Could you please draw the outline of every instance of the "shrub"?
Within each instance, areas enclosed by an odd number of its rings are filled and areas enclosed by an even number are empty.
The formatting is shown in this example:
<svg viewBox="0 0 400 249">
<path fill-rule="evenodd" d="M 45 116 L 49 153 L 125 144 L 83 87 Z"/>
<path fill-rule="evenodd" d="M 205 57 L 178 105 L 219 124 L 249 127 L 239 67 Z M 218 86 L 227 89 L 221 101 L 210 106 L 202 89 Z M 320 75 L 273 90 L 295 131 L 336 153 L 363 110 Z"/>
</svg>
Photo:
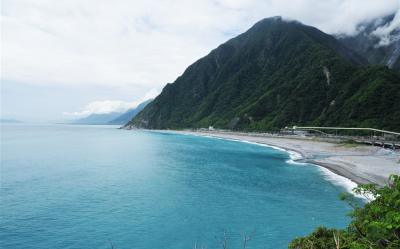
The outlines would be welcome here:
<svg viewBox="0 0 400 249">
<path fill-rule="evenodd" d="M 322 227 L 318 228 L 308 236 L 294 239 L 289 245 L 289 249 L 384 249 L 400 249 L 400 176 L 392 175 L 389 179 L 387 186 L 380 188 L 373 184 L 361 185 L 355 189 L 355 193 L 363 195 L 371 200 L 362 207 L 357 206 L 350 195 L 345 196 L 343 199 L 348 201 L 354 208 L 351 214 L 352 220 L 346 229 L 330 229 Z"/>
</svg>

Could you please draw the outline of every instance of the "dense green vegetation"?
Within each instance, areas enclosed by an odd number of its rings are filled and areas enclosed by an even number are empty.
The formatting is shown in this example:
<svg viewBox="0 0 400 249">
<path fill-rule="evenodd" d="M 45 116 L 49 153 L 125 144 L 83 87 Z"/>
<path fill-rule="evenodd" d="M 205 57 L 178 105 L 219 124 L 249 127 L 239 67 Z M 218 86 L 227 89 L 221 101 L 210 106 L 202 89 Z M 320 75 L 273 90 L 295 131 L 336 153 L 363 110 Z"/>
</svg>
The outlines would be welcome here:
<svg viewBox="0 0 400 249">
<path fill-rule="evenodd" d="M 173 83 L 166 86 L 160 95 L 127 125 L 155 129 L 165 129 L 196 128 L 212 126 L 217 128 L 243 130 L 273 130 L 292 125 L 345 126 L 370 127 L 399 131 L 400 127 L 400 75 L 384 66 L 367 66 L 367 61 L 348 49 L 334 38 L 314 28 L 295 22 L 284 21 L 280 18 L 269 18 L 259 22 L 246 32 L 220 46 L 208 55 L 194 63 Z"/>
<path fill-rule="evenodd" d="M 388 185 L 382 188 L 378 188 L 373 185 L 363 185 L 356 188 L 356 192 L 372 198 L 371 202 L 367 203 L 362 207 L 355 206 L 354 211 L 351 213 L 352 221 L 346 229 L 330 229 L 323 227 L 318 228 L 311 234 L 305 237 L 294 239 L 289 246 L 290 249 L 396 249 L 400 248 L 400 176 L 391 176 Z M 345 199 L 349 200 L 349 195 Z"/>
</svg>

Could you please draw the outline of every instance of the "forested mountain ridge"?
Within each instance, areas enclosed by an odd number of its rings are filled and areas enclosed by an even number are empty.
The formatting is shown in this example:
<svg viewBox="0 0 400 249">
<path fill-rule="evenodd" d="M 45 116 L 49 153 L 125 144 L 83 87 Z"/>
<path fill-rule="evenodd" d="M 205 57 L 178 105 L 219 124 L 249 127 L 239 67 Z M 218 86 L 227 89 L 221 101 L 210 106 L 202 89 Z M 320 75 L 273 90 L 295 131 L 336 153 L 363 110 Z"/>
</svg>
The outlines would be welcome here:
<svg viewBox="0 0 400 249">
<path fill-rule="evenodd" d="M 384 66 L 368 66 L 368 61 L 345 46 L 333 37 L 315 28 L 293 21 L 286 21 L 279 17 L 263 19 L 246 32 L 221 45 L 206 56 L 192 64 L 174 83 L 166 85 L 160 95 L 132 120 L 125 126 L 155 129 L 168 129 L 211 127 L 245 130 L 270 130 L 292 125 L 314 125 L 368 126 L 393 130 L 400 130 L 400 78 L 398 74 Z"/>
</svg>

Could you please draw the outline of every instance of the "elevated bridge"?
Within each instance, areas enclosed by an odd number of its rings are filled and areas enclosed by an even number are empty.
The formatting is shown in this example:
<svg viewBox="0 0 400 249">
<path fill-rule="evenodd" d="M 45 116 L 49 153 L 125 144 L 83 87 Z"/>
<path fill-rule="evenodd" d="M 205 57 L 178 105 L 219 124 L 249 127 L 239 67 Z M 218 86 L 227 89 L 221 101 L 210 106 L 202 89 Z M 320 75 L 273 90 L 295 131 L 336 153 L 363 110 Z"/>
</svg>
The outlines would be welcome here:
<svg viewBox="0 0 400 249">
<path fill-rule="evenodd" d="M 305 126 L 294 126 L 291 128 L 285 128 L 294 131 L 306 131 L 319 133 L 321 136 L 334 137 L 344 139 L 348 139 L 358 143 L 360 143 L 383 147 L 396 149 L 400 149 L 400 133 L 396 132 L 378 129 L 372 128 L 364 128 L 342 127 L 327 127 Z M 356 132 L 369 133 L 369 136 L 362 136 L 338 135 L 339 131 L 352 131 Z M 328 131 L 334 131 L 334 134 L 329 134 Z"/>
</svg>

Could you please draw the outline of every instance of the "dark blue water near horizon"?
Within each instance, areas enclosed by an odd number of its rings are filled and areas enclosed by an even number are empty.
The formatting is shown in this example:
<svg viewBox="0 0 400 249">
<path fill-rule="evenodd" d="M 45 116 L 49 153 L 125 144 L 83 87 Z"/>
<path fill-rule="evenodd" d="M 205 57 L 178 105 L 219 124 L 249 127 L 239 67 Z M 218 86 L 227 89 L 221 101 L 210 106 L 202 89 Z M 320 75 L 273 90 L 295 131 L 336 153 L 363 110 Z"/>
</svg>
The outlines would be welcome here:
<svg viewBox="0 0 400 249">
<path fill-rule="evenodd" d="M 319 168 L 311 165 L 288 163 L 289 155 L 285 152 L 252 144 L 201 137 L 156 132 L 120 130 L 112 126 L 48 125 L 9 124 L 1 126 L 1 209 L 0 248 L 24 249 L 35 248 L 106 248 L 129 249 L 155 249 L 159 248 L 186 249 L 204 245 L 211 249 L 220 247 L 220 241 L 225 230 L 230 240 L 231 248 L 238 247 L 243 234 L 254 234 L 248 248 L 284 249 L 293 237 L 307 234 L 320 225 L 339 228 L 347 225 L 349 218 L 345 216 L 351 209 L 337 197 L 345 189 L 327 180 Z"/>
</svg>

